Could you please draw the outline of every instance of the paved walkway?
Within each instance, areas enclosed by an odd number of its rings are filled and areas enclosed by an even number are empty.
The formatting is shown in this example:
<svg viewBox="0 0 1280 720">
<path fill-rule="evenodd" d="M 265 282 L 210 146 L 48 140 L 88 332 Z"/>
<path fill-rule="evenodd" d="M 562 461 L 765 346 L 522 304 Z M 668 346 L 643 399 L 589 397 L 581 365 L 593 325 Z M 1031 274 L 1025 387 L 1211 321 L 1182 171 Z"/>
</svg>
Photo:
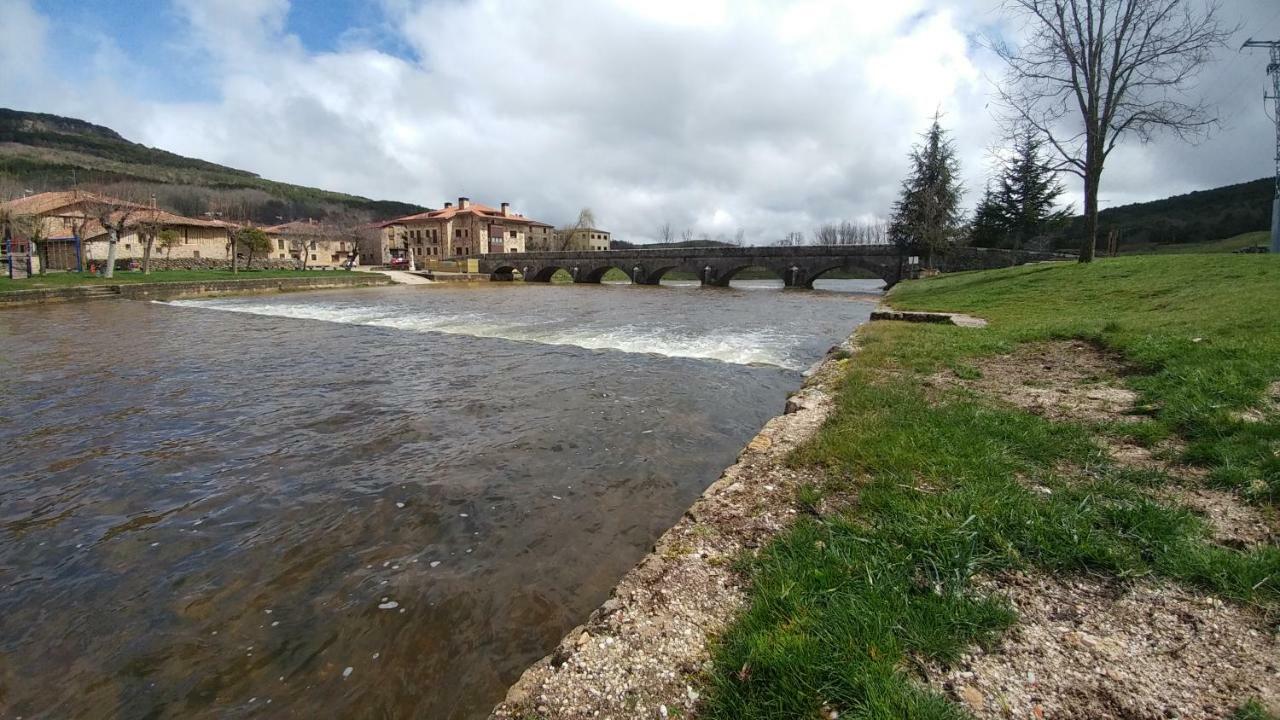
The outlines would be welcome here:
<svg viewBox="0 0 1280 720">
<path fill-rule="evenodd" d="M 377 273 L 385 275 L 397 283 L 404 284 L 430 284 L 434 282 L 423 277 L 405 271 L 385 270 L 379 270 L 356 268 L 357 271 Z"/>
</svg>

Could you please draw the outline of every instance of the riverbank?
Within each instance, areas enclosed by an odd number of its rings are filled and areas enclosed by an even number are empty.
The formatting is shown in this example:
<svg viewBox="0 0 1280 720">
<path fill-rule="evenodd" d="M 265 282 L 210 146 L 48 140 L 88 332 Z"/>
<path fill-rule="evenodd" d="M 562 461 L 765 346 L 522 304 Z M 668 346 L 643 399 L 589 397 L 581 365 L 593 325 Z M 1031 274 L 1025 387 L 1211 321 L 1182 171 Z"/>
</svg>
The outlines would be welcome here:
<svg viewBox="0 0 1280 720">
<path fill-rule="evenodd" d="M 45 283 L 32 287 L 25 285 L 28 280 L 10 281 L 0 287 L 0 308 L 41 303 L 111 299 L 115 298 L 164 300 L 225 295 L 251 294 L 390 285 L 395 282 L 386 276 L 374 273 L 278 271 L 246 272 L 237 274 L 217 271 L 174 271 L 147 275 L 122 273 L 117 278 L 109 279 L 62 274 L 30 278 L 32 282 L 52 278 Z"/>
<path fill-rule="evenodd" d="M 1280 301 L 1280 261 L 1237 256 L 1129 258 L 962 274 L 903 284 L 888 299 L 899 310 L 962 313 L 989 321 L 987 328 L 889 321 L 863 326 L 856 346 L 831 355 L 791 407 L 799 411 L 775 419 L 588 620 L 518 681 L 495 718 L 661 717 L 1231 717 L 1238 712 L 1280 709 L 1276 619 L 1280 611 L 1280 460 L 1280 317 L 1265 311 Z"/>
</svg>

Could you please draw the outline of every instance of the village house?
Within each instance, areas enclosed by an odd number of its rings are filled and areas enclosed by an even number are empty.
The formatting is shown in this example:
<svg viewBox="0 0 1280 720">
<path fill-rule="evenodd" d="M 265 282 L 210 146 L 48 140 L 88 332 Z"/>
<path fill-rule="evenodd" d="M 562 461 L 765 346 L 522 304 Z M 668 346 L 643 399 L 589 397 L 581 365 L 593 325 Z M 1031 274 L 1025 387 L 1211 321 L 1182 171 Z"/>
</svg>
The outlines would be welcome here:
<svg viewBox="0 0 1280 720">
<path fill-rule="evenodd" d="M 0 204 L 0 209 L 15 217 L 41 217 L 41 234 L 45 237 L 40 253 L 47 261 L 47 269 L 64 270 L 84 269 L 90 262 L 106 260 L 109 248 L 109 234 L 101 221 L 104 216 L 113 224 L 124 218 L 125 231 L 118 240 L 116 253 L 117 259 L 138 259 L 144 256 L 145 235 L 156 236 L 167 230 L 173 231 L 175 241 L 162 247 L 158 240 L 153 241 L 152 257 L 228 259 L 230 234 L 236 226 L 222 221 L 188 218 L 155 208 L 153 197 L 150 206 L 87 192 L 71 190 L 35 194 Z"/>
<path fill-rule="evenodd" d="M 553 226 L 512 212 L 509 203 L 503 203 L 496 209 L 461 196 L 456 203 L 446 202 L 443 208 L 391 220 L 378 224 L 375 231 L 366 231 L 361 247 L 361 260 L 370 264 L 389 264 L 409 250 L 416 260 L 433 260 L 498 253 L 521 253 L 531 246 L 545 246 L 552 236 Z"/>
<path fill-rule="evenodd" d="M 308 219 L 263 228 L 271 242 L 270 258 L 275 259 L 292 259 L 298 262 L 300 267 L 345 267 L 358 251 L 361 235 L 357 232 L 349 232 L 333 225 Z"/>
<path fill-rule="evenodd" d="M 610 232 L 594 228 L 576 228 L 570 230 L 558 231 L 557 236 L 557 248 L 570 251 L 602 251 L 611 249 Z"/>
</svg>

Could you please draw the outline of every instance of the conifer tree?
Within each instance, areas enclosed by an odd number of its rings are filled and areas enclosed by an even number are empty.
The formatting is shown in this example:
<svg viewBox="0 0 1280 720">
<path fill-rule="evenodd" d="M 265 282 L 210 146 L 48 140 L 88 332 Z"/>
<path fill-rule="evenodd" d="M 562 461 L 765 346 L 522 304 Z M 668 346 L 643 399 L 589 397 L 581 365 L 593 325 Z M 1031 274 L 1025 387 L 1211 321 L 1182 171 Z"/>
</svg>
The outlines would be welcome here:
<svg viewBox="0 0 1280 720">
<path fill-rule="evenodd" d="M 1006 165 L 1002 174 L 999 201 L 1007 226 L 1008 236 L 1014 248 L 1019 248 L 1028 240 L 1043 232 L 1047 225 L 1065 220 L 1071 210 L 1053 210 L 1057 200 L 1066 190 L 1042 152 L 1045 141 L 1030 129 L 1022 129 L 1014 138 L 1014 155 Z"/>
<path fill-rule="evenodd" d="M 926 266 L 932 265 L 937 255 L 945 251 L 953 242 L 959 232 L 961 215 L 959 209 L 959 201 L 962 190 L 958 179 L 959 165 L 953 145 L 940 125 L 940 116 L 936 114 L 932 125 L 913 148 L 910 156 L 912 167 L 910 175 L 903 183 L 899 200 L 895 203 L 890 228 L 890 237 L 903 253 L 913 250 L 921 255 Z"/>
<path fill-rule="evenodd" d="M 992 191 L 988 184 L 982 199 L 977 207 L 970 225 L 970 244 L 979 247 L 1001 247 L 1007 242 L 1009 235 L 1009 221 L 999 195 Z"/>
</svg>

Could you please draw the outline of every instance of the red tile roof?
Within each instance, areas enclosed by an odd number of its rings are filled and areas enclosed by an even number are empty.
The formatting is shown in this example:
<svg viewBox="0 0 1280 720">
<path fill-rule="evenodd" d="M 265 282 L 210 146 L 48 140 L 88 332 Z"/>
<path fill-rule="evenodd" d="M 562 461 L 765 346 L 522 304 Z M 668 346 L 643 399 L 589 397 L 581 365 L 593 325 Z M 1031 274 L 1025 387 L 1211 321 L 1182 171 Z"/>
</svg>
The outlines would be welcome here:
<svg viewBox="0 0 1280 720">
<path fill-rule="evenodd" d="M 383 222 L 379 226 L 384 227 L 415 222 L 446 221 L 458 216 L 468 214 L 478 216 L 483 219 L 548 227 L 553 227 L 552 225 L 531 219 L 516 213 L 502 214 L 501 210 L 479 203 L 469 202 L 468 207 L 464 208 L 455 206 L 397 218 Z"/>
</svg>

